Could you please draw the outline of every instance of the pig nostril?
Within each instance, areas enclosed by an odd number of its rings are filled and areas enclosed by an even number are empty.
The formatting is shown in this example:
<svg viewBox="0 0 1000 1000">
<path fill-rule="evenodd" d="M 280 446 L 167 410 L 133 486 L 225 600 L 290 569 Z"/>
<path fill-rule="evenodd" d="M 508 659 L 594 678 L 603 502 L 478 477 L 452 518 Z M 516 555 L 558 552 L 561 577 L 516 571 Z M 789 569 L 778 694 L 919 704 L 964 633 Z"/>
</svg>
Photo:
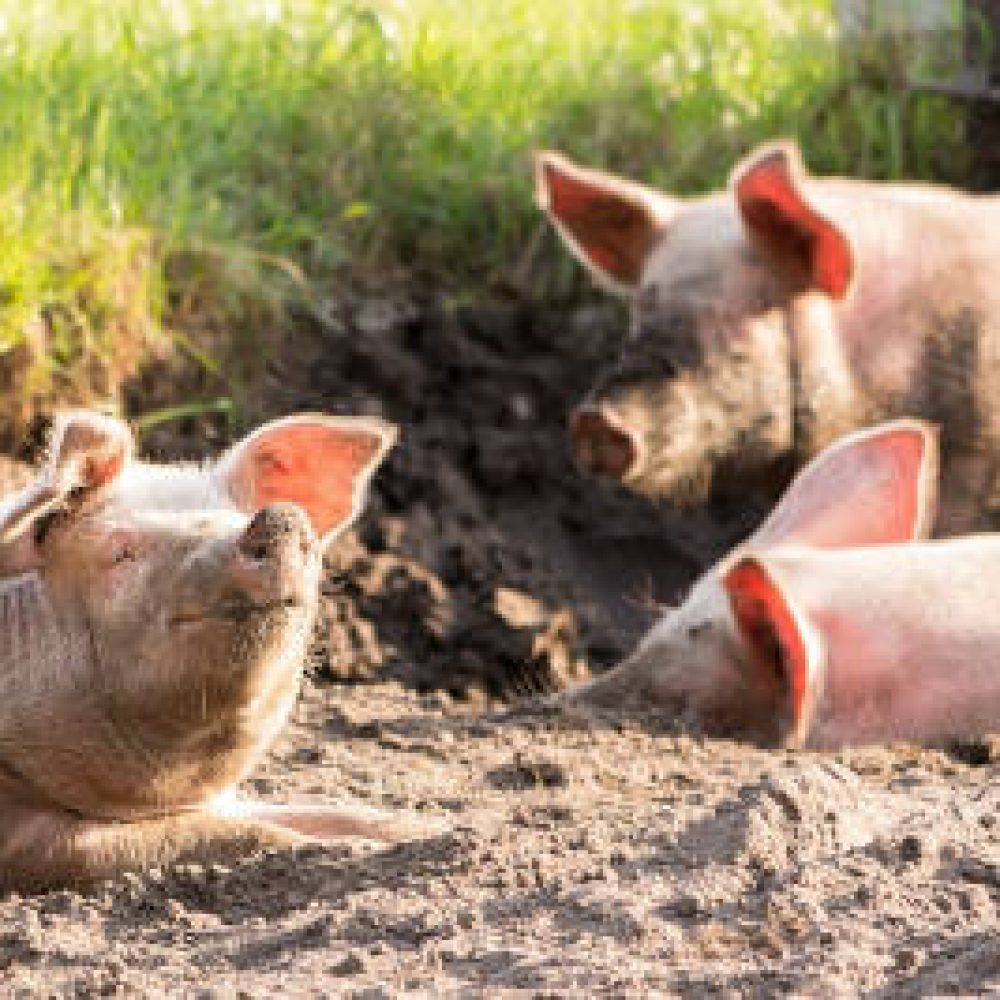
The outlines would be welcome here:
<svg viewBox="0 0 1000 1000">
<path fill-rule="evenodd" d="M 247 554 L 253 559 L 257 561 L 263 561 L 267 559 L 269 554 L 269 548 L 266 544 L 258 543 L 249 547 Z"/>
<path fill-rule="evenodd" d="M 622 481 L 634 469 L 638 456 L 638 448 L 632 434 L 599 409 L 587 407 L 577 410 L 571 419 L 570 432 L 576 459 L 583 468 L 594 474 Z"/>
</svg>

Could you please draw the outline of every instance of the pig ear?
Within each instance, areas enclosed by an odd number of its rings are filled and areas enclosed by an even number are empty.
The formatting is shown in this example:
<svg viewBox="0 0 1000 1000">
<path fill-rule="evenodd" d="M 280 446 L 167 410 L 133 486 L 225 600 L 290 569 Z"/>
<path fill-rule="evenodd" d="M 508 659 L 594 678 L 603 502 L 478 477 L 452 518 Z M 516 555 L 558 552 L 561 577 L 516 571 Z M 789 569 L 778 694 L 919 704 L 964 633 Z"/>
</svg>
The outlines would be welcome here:
<svg viewBox="0 0 1000 1000">
<path fill-rule="evenodd" d="M 363 508 L 369 481 L 395 441 L 396 431 L 392 425 L 373 418 L 334 417 L 322 415 L 296 415 L 268 423 L 234 446 L 220 460 L 212 473 L 238 508 L 251 513 L 270 503 L 286 502 L 298 505 L 307 513 L 319 538 L 325 544 L 353 521 Z"/>
<path fill-rule="evenodd" d="M 30 523 L 53 508 L 63 505 L 70 497 L 83 491 L 93 491 L 109 485 L 119 476 L 129 460 L 132 449 L 132 436 L 126 424 L 114 418 L 85 411 L 70 411 L 56 415 L 51 432 L 48 458 L 34 481 L 24 489 L 0 504 L 0 540 L 8 541 L 25 531 Z"/>
<path fill-rule="evenodd" d="M 12 575 L 32 569 L 38 565 L 39 553 L 29 530 L 40 517 L 53 510 L 66 506 L 73 497 L 109 486 L 121 474 L 131 455 L 133 440 L 127 424 L 111 417 L 84 411 L 70 411 L 56 415 L 51 433 L 48 459 L 32 483 L 0 503 L 0 575 Z"/>
<path fill-rule="evenodd" d="M 763 252 L 792 266 L 803 274 L 810 286 L 818 289 L 835 299 L 842 299 L 849 289 L 854 269 L 854 253 L 846 235 L 832 222 L 810 205 L 801 183 L 803 173 L 798 152 L 794 145 L 786 143 L 766 147 L 754 153 L 746 163 L 734 171 L 732 185 L 740 212 L 749 237 Z"/>
<path fill-rule="evenodd" d="M 775 721 L 779 744 L 787 746 L 801 746 L 807 738 L 822 681 L 824 659 L 822 646 L 817 634 L 763 561 L 752 556 L 742 558 L 728 568 L 722 578 L 722 585 L 728 597 L 738 633 L 748 651 L 746 683 L 763 686 L 774 695 Z"/>
<path fill-rule="evenodd" d="M 537 152 L 534 161 L 537 205 L 546 213 L 572 253 L 588 267 L 599 282 L 620 293 L 629 293 L 638 285 L 645 262 L 658 236 L 677 211 L 676 204 L 664 196 L 642 186 L 605 173 L 579 167 L 560 154 L 553 152 Z"/>
<path fill-rule="evenodd" d="M 824 548 L 836 548 L 909 541 L 927 537 L 932 529 L 936 507 L 938 476 L 938 442 L 936 429 L 919 420 L 899 420 L 847 435 L 828 447 L 800 472 L 767 520 L 753 535 L 750 543 L 757 547 L 779 544 L 798 544 Z"/>
</svg>

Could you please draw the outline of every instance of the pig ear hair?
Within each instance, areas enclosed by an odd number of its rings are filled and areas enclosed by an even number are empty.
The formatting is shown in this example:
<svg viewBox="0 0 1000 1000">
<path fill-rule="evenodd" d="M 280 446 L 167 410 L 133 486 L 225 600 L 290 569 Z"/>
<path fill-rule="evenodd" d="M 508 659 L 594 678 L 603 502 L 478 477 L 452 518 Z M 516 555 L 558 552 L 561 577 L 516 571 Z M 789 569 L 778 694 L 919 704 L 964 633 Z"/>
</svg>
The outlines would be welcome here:
<svg viewBox="0 0 1000 1000">
<path fill-rule="evenodd" d="M 375 418 L 307 414 L 290 416 L 266 424 L 225 452 L 212 473 L 236 506 L 250 514 L 270 503 L 289 502 L 304 508 L 318 536 L 325 545 L 352 522 L 363 509 L 369 481 L 396 440 L 396 427 Z"/>
<path fill-rule="evenodd" d="M 747 683 L 759 683 L 777 691 L 775 702 L 777 740 L 782 746 L 801 746 L 807 739 L 822 680 L 824 661 L 822 646 L 817 636 L 764 561 L 752 556 L 745 556 L 729 567 L 722 577 L 722 585 L 728 597 L 739 635 L 749 654 Z"/>
<path fill-rule="evenodd" d="M 848 238 L 837 226 L 809 205 L 800 181 L 804 173 L 797 147 L 790 142 L 767 145 L 756 151 L 734 171 L 731 183 L 744 224 L 751 239 L 761 250 L 801 269 L 809 284 L 835 299 L 841 299 L 847 294 L 853 277 L 854 255 Z"/>
<path fill-rule="evenodd" d="M 32 482 L 19 491 L 0 501 L 0 578 L 30 572 L 41 565 L 41 554 L 30 529 L 44 515 L 65 505 L 73 494 L 100 489 L 110 484 L 119 476 L 131 457 L 133 440 L 127 425 L 117 419 L 89 411 L 67 411 L 56 415 L 51 432 L 48 458 Z"/>
<path fill-rule="evenodd" d="M 66 411 L 56 415 L 50 435 L 48 459 L 33 482 L 0 505 L 0 543 L 9 543 L 25 532 L 30 524 L 49 511 L 63 504 L 72 493 L 99 489 L 110 484 L 120 475 L 131 457 L 133 441 L 129 427 L 120 420 L 94 412 L 84 411 Z"/>
<path fill-rule="evenodd" d="M 657 237 L 676 212 L 676 206 L 670 199 L 640 185 L 599 171 L 581 168 L 557 152 L 541 151 L 534 155 L 535 194 L 538 207 L 545 212 L 573 254 L 590 269 L 597 281 L 616 293 L 629 294 L 638 285 L 646 259 Z"/>
<path fill-rule="evenodd" d="M 802 469 L 763 525 L 755 533 L 749 543 L 756 547 L 793 543 L 826 549 L 912 541 L 928 537 L 933 526 L 937 497 L 939 449 L 936 428 L 919 420 L 903 418 L 841 437 Z"/>
<path fill-rule="evenodd" d="M 53 424 L 49 447 L 48 471 L 64 489 L 96 489 L 108 484 L 120 474 L 131 457 L 133 446 L 133 438 L 128 425 L 119 419 L 96 412 L 77 410 L 57 414 Z"/>
</svg>

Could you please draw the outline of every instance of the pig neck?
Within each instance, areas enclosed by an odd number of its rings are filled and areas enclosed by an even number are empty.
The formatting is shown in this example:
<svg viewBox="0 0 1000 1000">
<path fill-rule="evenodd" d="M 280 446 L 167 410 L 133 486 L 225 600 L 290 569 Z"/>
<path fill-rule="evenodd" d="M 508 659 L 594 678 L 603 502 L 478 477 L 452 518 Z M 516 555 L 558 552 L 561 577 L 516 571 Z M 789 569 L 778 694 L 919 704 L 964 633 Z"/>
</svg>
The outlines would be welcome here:
<svg viewBox="0 0 1000 1000">
<path fill-rule="evenodd" d="M 0 582 L 0 635 L 4 638 L 0 656 L 0 720 L 5 712 L 19 713 L 19 708 L 38 695 L 57 700 L 62 696 L 72 695 L 85 687 L 93 666 L 93 649 L 90 635 L 82 618 L 58 612 L 49 599 L 43 582 L 37 574 L 31 573 Z"/>
<path fill-rule="evenodd" d="M 835 302 L 818 292 L 808 292 L 795 298 L 789 308 L 788 323 L 795 400 L 796 450 L 803 455 L 813 454 L 847 430 L 906 409 L 909 394 L 921 383 L 928 342 L 937 339 L 947 352 L 951 329 L 966 316 L 979 328 L 989 315 L 1000 315 L 1000 302 L 988 279 L 999 270 L 991 261 L 1000 250 L 986 230 L 982 214 L 995 214 L 1000 232 L 1000 201 L 914 188 L 893 189 L 845 182 L 819 182 L 813 192 L 816 204 L 846 232 L 855 250 L 855 275 L 852 287 L 843 302 Z"/>
<path fill-rule="evenodd" d="M 86 628 L 57 613 L 38 575 L 30 574 L 0 581 L 0 718 L 0 813 L 7 803 L 19 801 L 59 809 L 62 799 L 57 787 L 64 753 L 79 753 L 96 716 L 92 697 L 92 647 Z"/>
<path fill-rule="evenodd" d="M 52 600 L 41 577 L 30 574 L 0 582 L 0 716 L 0 825 L 7 804 L 15 802 L 83 815 L 121 819 L 161 814 L 177 807 L 190 807 L 242 778 L 277 734 L 291 707 L 303 651 L 296 647 L 278 681 L 262 690 L 256 711 L 223 713 L 208 726 L 163 700 L 138 698 L 123 709 L 102 682 L 103 669 L 83 613 L 66 612 Z"/>
</svg>

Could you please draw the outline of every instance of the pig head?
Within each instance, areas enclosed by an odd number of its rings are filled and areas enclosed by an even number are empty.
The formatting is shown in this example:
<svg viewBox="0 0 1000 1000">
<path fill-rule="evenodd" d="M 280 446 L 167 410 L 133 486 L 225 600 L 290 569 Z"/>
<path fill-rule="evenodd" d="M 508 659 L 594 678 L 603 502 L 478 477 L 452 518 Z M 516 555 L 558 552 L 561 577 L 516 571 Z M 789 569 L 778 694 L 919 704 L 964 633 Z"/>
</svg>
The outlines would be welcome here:
<svg viewBox="0 0 1000 1000">
<path fill-rule="evenodd" d="M 107 824 L 110 831 L 194 810 L 243 778 L 277 733 L 289 713 L 316 611 L 323 549 L 360 511 L 369 479 L 393 442 L 395 430 L 378 420 L 300 414 L 266 424 L 209 465 L 165 466 L 136 461 L 129 429 L 118 420 L 87 412 L 70 412 L 56 419 L 47 460 L 27 487 L 0 500 L 0 877 L 10 856 L 26 871 L 31 867 L 18 851 L 16 814 L 24 831 L 53 827 L 58 843 L 69 842 L 74 823 Z M 163 845 L 182 839 L 175 830 L 162 835 L 151 857 L 170 858 Z M 94 839 L 100 833 L 88 825 L 79 836 Z M 128 857 L 141 862 L 143 851 L 129 847 Z"/>
<path fill-rule="evenodd" d="M 808 177 L 792 144 L 764 146 L 734 170 L 729 191 L 686 201 L 602 172 L 579 167 L 555 152 L 536 155 L 536 199 L 568 246 L 601 284 L 628 297 L 632 319 L 617 364 L 603 375 L 569 420 L 573 449 L 583 469 L 624 483 L 647 495 L 686 505 L 760 485 L 786 484 L 789 473 L 843 433 L 883 420 L 914 415 L 940 425 L 945 453 L 943 527 L 955 531 L 976 522 L 993 489 L 1000 431 L 1000 201 L 935 188 Z"/>
<path fill-rule="evenodd" d="M 778 505 L 755 534 L 697 582 L 683 605 L 663 615 L 630 658 L 612 671 L 562 696 L 563 703 L 647 708 L 715 735 L 739 735 L 768 745 L 826 745 L 894 735 L 927 735 L 928 726 L 890 726 L 894 705 L 884 678 L 895 677 L 901 690 L 919 691 L 919 660 L 907 661 L 907 652 L 919 651 L 922 615 L 945 623 L 948 613 L 929 609 L 922 581 L 926 573 L 916 552 L 936 550 L 947 543 L 916 544 L 930 531 L 934 514 L 937 473 L 937 436 L 927 424 L 903 420 L 847 436 L 825 450 L 800 472 Z M 939 604 L 945 607 L 947 570 L 943 562 L 936 574 Z M 968 628 L 971 612 L 955 618 L 954 628 Z M 996 634 L 1000 652 L 1000 632 L 984 613 L 983 623 Z M 1000 568 L 986 577 L 1000 586 Z M 964 579 L 958 558 L 953 575 Z"/>
</svg>

